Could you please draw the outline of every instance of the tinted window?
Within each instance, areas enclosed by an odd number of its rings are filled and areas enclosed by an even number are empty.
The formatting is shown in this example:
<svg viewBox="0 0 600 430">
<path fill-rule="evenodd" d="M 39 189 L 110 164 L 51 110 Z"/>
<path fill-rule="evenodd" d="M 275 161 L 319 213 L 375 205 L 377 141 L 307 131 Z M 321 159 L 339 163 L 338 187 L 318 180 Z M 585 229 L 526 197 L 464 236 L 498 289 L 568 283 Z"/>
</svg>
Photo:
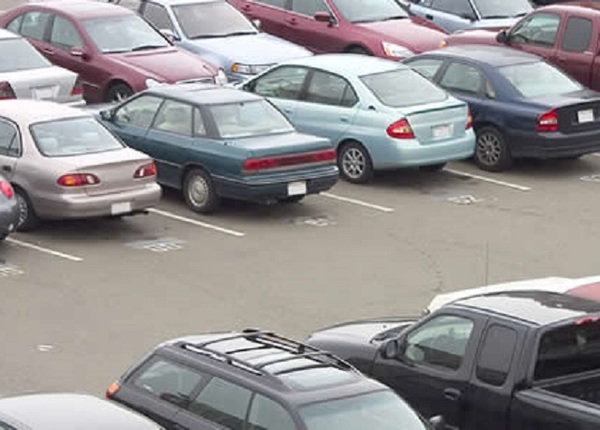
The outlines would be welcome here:
<svg viewBox="0 0 600 430">
<path fill-rule="evenodd" d="M 569 52 L 583 52 L 587 50 L 590 44 L 592 29 L 592 21 L 585 18 L 571 17 L 568 19 L 563 38 L 562 45 L 562 49 Z"/>
<path fill-rule="evenodd" d="M 416 105 L 442 101 L 447 98 L 447 93 L 429 80 L 418 73 L 410 69 L 397 69 L 391 71 L 369 75 L 365 75 L 360 78 L 363 82 L 378 99 L 385 105 L 392 107 L 399 107 Z"/>
<path fill-rule="evenodd" d="M 186 136 L 192 136 L 192 126 L 193 122 L 192 115 L 192 106 L 184 103 L 168 100 L 161 106 L 161 107 L 154 121 L 152 128 L 163 131 Z"/>
<path fill-rule="evenodd" d="M 433 59 L 421 59 L 407 62 L 409 66 L 428 78 L 433 78 L 443 63 L 443 60 Z"/>
<path fill-rule="evenodd" d="M 141 0 L 115 0 L 114 2 L 118 4 L 131 10 L 135 11 L 139 10 L 140 4 L 141 4 Z"/>
<path fill-rule="evenodd" d="M 114 118 L 116 122 L 131 124 L 146 128 L 150 126 L 158 109 L 158 108 L 162 101 L 160 98 L 149 96 L 142 96 L 136 98 L 119 108 L 116 112 Z"/>
<path fill-rule="evenodd" d="M 445 368 L 452 370 L 457 370 L 461 365 L 473 327 L 473 322 L 466 318 L 454 316 L 439 316 L 429 321 L 408 335 L 405 347 L 404 354 L 408 359 L 416 363 L 430 365 Z"/>
<path fill-rule="evenodd" d="M 371 22 L 380 21 L 398 18 L 407 18 L 407 14 L 404 9 L 397 4 L 395 0 L 333 0 L 340 13 L 349 21 L 354 22 Z"/>
<path fill-rule="evenodd" d="M 512 329 L 496 325 L 489 328 L 486 335 L 479 357 L 476 369 L 476 375 L 479 380 L 495 386 L 502 386 L 505 381 L 512 363 L 512 359 L 516 344 L 517 338 L 517 333 Z"/>
<path fill-rule="evenodd" d="M 456 91 L 467 93 L 476 94 L 481 90 L 483 81 L 482 77 L 477 68 L 467 65 L 459 63 L 451 63 L 445 72 L 440 82 L 440 85 L 447 90 Z"/>
<path fill-rule="evenodd" d="M 354 91 L 345 79 L 329 73 L 318 71 L 314 71 L 307 89 L 306 97 L 306 101 L 324 104 L 342 106 L 353 106 L 358 100 Z"/>
<path fill-rule="evenodd" d="M 559 15 L 544 13 L 539 13 L 526 20 L 518 26 L 515 30 L 510 33 L 509 37 L 511 42 L 527 44 L 532 44 L 549 47 L 554 45 L 560 21 Z"/>
<path fill-rule="evenodd" d="M 40 12 L 29 12 L 24 15 L 23 21 L 21 27 L 21 34 L 25 36 L 30 37 L 37 40 L 43 40 L 46 27 L 50 17 L 50 13 Z"/>
<path fill-rule="evenodd" d="M 62 17 L 56 15 L 53 25 L 50 37 L 50 43 L 64 49 L 69 49 L 75 47 L 81 47 L 83 44 L 78 32 L 74 26 L 69 21 Z"/>
<path fill-rule="evenodd" d="M 292 10 L 295 12 L 312 17 L 316 12 L 330 12 L 323 0 L 292 0 Z"/>
<path fill-rule="evenodd" d="M 243 428 L 252 392 L 246 389 L 219 378 L 213 377 L 194 400 L 190 404 L 190 411 L 203 417 L 228 429 L 237 430 L 242 430 Z"/>
<path fill-rule="evenodd" d="M 133 384 L 137 387 L 151 394 L 169 402 L 181 406 L 187 406 L 189 403 L 189 396 L 203 378 L 203 375 L 182 365 L 162 360 L 156 360 L 135 377 Z"/>
<path fill-rule="evenodd" d="M 289 413 L 278 403 L 268 398 L 261 395 L 256 395 L 253 399 L 248 420 L 247 430 L 294 430 L 296 427 Z"/>
<path fill-rule="evenodd" d="M 0 72 L 7 72 L 50 67 L 51 63 L 31 45 L 25 40 L 21 38 L 16 38 L 12 39 L 6 39 L 0 40 Z"/>
<path fill-rule="evenodd" d="M 582 90 L 583 86 L 555 67 L 547 63 L 541 61 L 535 63 L 519 64 L 512 66 L 501 67 L 497 70 L 510 82 L 519 93 L 525 97 L 536 97 L 548 95 L 553 95 L 564 94 L 576 91 Z"/>
<path fill-rule="evenodd" d="M 470 18 L 475 16 L 475 14 L 469 0 L 434 0 L 432 4 L 432 8 L 441 11 L 453 14 L 462 17 L 466 18 Z"/>
<path fill-rule="evenodd" d="M 20 153 L 20 140 L 18 131 L 15 125 L 7 121 L 0 120 L 0 155 L 11 156 L 18 156 Z"/>
<path fill-rule="evenodd" d="M 8 24 L 6 28 L 10 31 L 14 33 L 20 33 L 20 29 L 21 23 L 23 19 L 23 15 L 20 15 L 14 19 Z"/>
<path fill-rule="evenodd" d="M 143 12 L 143 16 L 151 23 L 157 28 L 161 30 L 166 29 L 173 31 L 173 25 L 171 20 L 165 7 L 158 5 L 154 3 L 146 3 Z"/>
<path fill-rule="evenodd" d="M 232 34 L 256 34 L 257 30 L 247 18 L 227 2 L 221 1 L 215 2 L 205 2 L 173 6 L 173 11 L 181 27 L 184 34 L 189 38 L 199 38 L 213 36 L 226 36 Z"/>
<path fill-rule="evenodd" d="M 220 137 L 225 138 L 235 138 L 292 132 L 294 129 L 284 116 L 268 102 L 264 100 L 257 100 L 257 101 L 234 103 L 210 106 L 209 110 L 217 127 Z"/>
<path fill-rule="evenodd" d="M 260 3 L 275 7 L 285 9 L 287 4 L 288 4 L 288 0 L 253 0 L 254 2 L 259 3 Z"/>
<path fill-rule="evenodd" d="M 512 0 L 508 1 L 504 0 L 473 0 L 475 6 L 478 10 L 482 18 L 501 18 L 508 17 L 523 16 L 534 9 L 528 0 Z"/>
<path fill-rule="evenodd" d="M 279 67 L 257 79 L 251 86 L 251 91 L 266 97 L 270 97 L 286 99 L 298 99 L 301 90 L 308 71 L 307 69 L 299 67 Z"/>
</svg>

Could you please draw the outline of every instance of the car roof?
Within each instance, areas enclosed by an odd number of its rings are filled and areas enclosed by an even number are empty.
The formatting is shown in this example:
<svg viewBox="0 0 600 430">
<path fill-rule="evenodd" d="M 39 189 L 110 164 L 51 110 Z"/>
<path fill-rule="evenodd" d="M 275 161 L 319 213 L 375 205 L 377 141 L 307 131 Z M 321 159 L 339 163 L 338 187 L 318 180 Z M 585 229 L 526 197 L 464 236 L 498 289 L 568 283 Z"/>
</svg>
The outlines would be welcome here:
<svg viewBox="0 0 600 430">
<path fill-rule="evenodd" d="M 293 65 L 318 68 L 342 75 L 347 75 L 350 70 L 353 75 L 360 76 L 408 67 L 400 63 L 378 57 L 346 53 L 340 53 L 336 54 L 324 54 L 299 58 L 285 61 L 280 64 Z"/>
<path fill-rule="evenodd" d="M 0 416 L 35 430 L 101 430 L 109 428 L 127 430 L 156 430 L 160 429 L 159 425 L 140 415 L 108 401 L 87 394 L 55 393 L 48 393 L 46 394 L 32 394 L 0 399 Z"/>
<path fill-rule="evenodd" d="M 600 303 L 579 297 L 546 291 L 510 291 L 512 292 L 496 293 L 472 297 L 456 301 L 450 306 L 475 309 L 485 312 L 523 321 L 535 325 L 548 325 L 574 319 L 582 318 L 590 314 L 600 313 Z"/>
<path fill-rule="evenodd" d="M 8 100 L 3 100 L 0 104 L 0 116 L 10 119 L 20 124 L 30 124 L 40 122 L 74 117 L 91 116 L 91 114 L 75 107 L 71 107 L 48 101 L 39 101 L 27 99 L 12 99 Z"/>
<path fill-rule="evenodd" d="M 587 1 L 574 1 L 562 3 L 558 3 L 546 6 L 540 9 L 544 10 L 553 11 L 562 11 L 569 10 L 567 11 L 580 10 L 587 13 L 589 17 L 590 14 L 595 15 L 600 14 L 600 6 L 597 2 L 588 0 Z"/>
<path fill-rule="evenodd" d="M 116 4 L 85 0 L 70 0 L 68 1 L 57 1 L 37 2 L 27 3 L 26 6 L 34 6 L 57 12 L 62 12 L 78 20 L 81 19 L 98 18 L 102 17 L 126 15 L 135 15 L 135 12 Z"/>
<path fill-rule="evenodd" d="M 4 29 L 0 29 L 0 40 L 11 39 L 19 39 L 22 37 L 10 31 Z"/>
<path fill-rule="evenodd" d="M 518 64 L 533 63 L 543 61 L 540 57 L 532 54 L 505 47 L 481 45 L 453 45 L 447 47 L 423 53 L 422 56 L 433 55 L 460 59 L 475 63 L 496 67 L 508 66 Z"/>
<path fill-rule="evenodd" d="M 264 98 L 255 94 L 229 87 L 222 87 L 210 84 L 188 83 L 174 85 L 163 85 L 155 87 L 145 91 L 144 94 L 154 94 L 164 97 L 175 98 L 184 101 L 200 105 L 222 104 L 261 100 Z"/>
</svg>

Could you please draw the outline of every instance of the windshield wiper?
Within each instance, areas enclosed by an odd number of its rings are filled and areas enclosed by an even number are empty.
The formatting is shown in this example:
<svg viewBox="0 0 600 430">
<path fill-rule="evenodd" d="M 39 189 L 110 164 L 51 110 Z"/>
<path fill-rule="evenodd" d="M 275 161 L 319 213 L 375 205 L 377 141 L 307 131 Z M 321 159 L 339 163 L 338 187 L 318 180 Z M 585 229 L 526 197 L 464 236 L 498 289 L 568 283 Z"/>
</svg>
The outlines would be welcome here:
<svg viewBox="0 0 600 430">
<path fill-rule="evenodd" d="M 399 15 L 397 16 L 393 16 L 382 19 L 379 21 L 386 21 L 400 19 L 405 19 L 409 17 L 405 15 Z"/>
<path fill-rule="evenodd" d="M 189 38 L 192 39 L 215 38 L 222 38 L 234 36 L 248 35 L 252 35 L 257 34 L 257 32 L 251 31 L 240 31 L 238 32 L 225 33 L 217 34 L 206 34 L 196 35 Z"/>
<path fill-rule="evenodd" d="M 484 16 L 481 18 L 486 19 L 498 19 L 513 18 L 513 16 L 503 15 L 491 15 L 487 16 Z"/>
<path fill-rule="evenodd" d="M 161 48 L 168 46 L 169 45 L 141 45 L 131 49 L 131 52 L 146 50 L 149 50 Z"/>
</svg>

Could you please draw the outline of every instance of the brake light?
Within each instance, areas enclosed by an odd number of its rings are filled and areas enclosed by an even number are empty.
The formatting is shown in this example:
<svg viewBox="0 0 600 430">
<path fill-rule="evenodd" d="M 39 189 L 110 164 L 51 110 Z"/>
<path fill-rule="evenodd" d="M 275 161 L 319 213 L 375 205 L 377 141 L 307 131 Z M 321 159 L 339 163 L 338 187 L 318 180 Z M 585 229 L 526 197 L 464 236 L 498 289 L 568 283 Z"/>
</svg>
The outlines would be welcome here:
<svg viewBox="0 0 600 430">
<path fill-rule="evenodd" d="M 256 172 L 263 170 L 291 166 L 296 165 L 313 163 L 334 162 L 336 159 L 336 153 L 334 149 L 302 154 L 273 157 L 269 157 L 248 159 L 244 161 L 243 168 L 244 172 Z"/>
<path fill-rule="evenodd" d="M 82 95 L 83 93 L 83 88 L 81 80 L 78 76 L 73 87 L 71 91 L 71 96 L 75 96 Z"/>
<path fill-rule="evenodd" d="M 594 317 L 585 317 L 574 321 L 574 325 L 582 325 L 596 322 L 600 320 L 600 317 L 596 316 L 592 316 Z"/>
<path fill-rule="evenodd" d="M 135 172 L 133 177 L 136 178 L 143 178 L 147 177 L 156 176 L 157 172 L 157 169 L 155 163 L 149 163 L 138 168 Z"/>
<path fill-rule="evenodd" d="M 553 109 L 549 111 L 540 115 L 538 119 L 536 127 L 536 131 L 541 132 L 553 132 L 558 131 L 558 117 L 556 109 Z"/>
<path fill-rule="evenodd" d="M 3 81 L 4 82 L 0 82 L 0 99 L 12 99 L 16 98 L 16 96 L 9 82 Z"/>
<path fill-rule="evenodd" d="M 407 119 L 404 118 L 398 121 L 397 121 L 389 126 L 386 131 L 389 136 L 393 138 L 404 139 L 411 139 L 415 138 L 414 133 Z"/>
<path fill-rule="evenodd" d="M 120 390 L 120 386 L 118 382 L 113 382 L 107 389 L 105 395 L 107 399 L 109 399 Z"/>
<path fill-rule="evenodd" d="M 12 199 L 14 196 L 14 191 L 10 183 L 5 181 L 1 181 L 3 182 L 0 182 L 0 192 L 8 199 Z"/>
<path fill-rule="evenodd" d="M 473 118 L 472 120 L 472 115 L 470 109 L 471 108 L 467 108 L 467 120 L 465 129 L 468 130 L 472 128 Z"/>
<path fill-rule="evenodd" d="M 84 173 L 80 173 L 76 174 L 69 174 L 61 176 L 57 181 L 58 185 L 66 187 L 75 187 L 92 185 L 96 185 L 100 183 L 100 181 L 98 177 L 92 174 Z"/>
</svg>

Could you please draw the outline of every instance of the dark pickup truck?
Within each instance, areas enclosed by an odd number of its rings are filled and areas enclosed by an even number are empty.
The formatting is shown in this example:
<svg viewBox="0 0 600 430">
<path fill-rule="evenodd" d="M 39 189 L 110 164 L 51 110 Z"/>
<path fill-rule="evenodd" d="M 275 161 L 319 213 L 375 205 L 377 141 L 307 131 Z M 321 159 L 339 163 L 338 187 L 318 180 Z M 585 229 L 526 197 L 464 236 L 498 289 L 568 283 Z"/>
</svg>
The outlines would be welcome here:
<svg viewBox="0 0 600 430">
<path fill-rule="evenodd" d="M 391 387 L 424 416 L 444 415 L 448 429 L 480 430 L 597 430 L 600 426 L 600 303 L 577 297 L 547 292 L 523 291 L 485 295 L 456 301 L 420 319 L 393 319 L 361 321 L 342 324 L 316 332 L 309 337 L 308 343 L 330 351 L 346 359 L 368 375 Z"/>
</svg>

